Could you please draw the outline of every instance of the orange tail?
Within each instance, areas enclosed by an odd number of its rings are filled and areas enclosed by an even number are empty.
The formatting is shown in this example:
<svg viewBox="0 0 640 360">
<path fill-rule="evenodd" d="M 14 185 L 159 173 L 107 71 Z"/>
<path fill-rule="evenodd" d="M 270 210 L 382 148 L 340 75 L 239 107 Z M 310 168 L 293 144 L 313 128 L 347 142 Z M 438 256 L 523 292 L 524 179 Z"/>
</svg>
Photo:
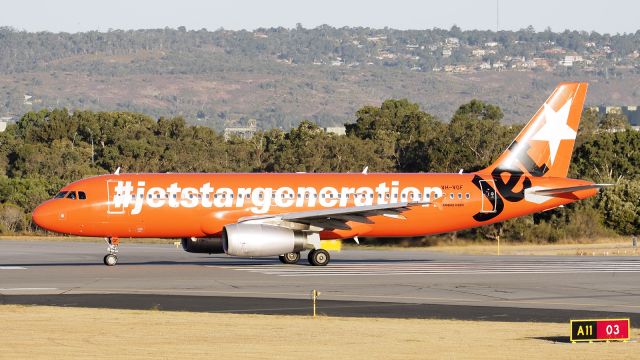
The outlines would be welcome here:
<svg viewBox="0 0 640 360">
<path fill-rule="evenodd" d="M 587 83 L 561 83 L 501 156 L 489 167 L 481 171 L 496 174 L 504 172 L 529 174 L 538 177 L 566 177 L 568 170 L 585 99 L 588 85 Z"/>
</svg>

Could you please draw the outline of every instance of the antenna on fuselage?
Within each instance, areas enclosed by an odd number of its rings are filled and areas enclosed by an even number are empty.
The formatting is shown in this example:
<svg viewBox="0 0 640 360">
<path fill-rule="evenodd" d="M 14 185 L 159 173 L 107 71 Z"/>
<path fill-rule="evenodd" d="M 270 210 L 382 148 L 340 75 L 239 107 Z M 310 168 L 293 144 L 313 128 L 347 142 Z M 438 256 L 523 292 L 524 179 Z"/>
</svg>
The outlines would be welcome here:
<svg viewBox="0 0 640 360">
<path fill-rule="evenodd" d="M 114 173 L 115 175 L 119 175 L 121 168 L 122 167 L 118 167 L 115 171 Z"/>
<path fill-rule="evenodd" d="M 365 166 L 362 172 L 362 174 L 366 174 L 364 175 L 368 174 L 368 166 Z"/>
</svg>

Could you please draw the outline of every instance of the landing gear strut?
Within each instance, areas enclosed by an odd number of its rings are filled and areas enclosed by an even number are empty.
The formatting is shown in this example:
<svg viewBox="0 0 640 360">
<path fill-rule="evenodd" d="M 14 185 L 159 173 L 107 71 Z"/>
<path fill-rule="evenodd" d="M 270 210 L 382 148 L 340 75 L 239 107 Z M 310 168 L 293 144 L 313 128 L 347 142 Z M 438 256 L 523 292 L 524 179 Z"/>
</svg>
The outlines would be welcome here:
<svg viewBox="0 0 640 360">
<path fill-rule="evenodd" d="M 300 259 L 300 252 L 290 252 L 279 256 L 279 260 L 284 264 L 297 264 Z"/>
<path fill-rule="evenodd" d="M 308 260 L 311 265 L 316 266 L 326 266 L 330 261 L 330 256 L 328 252 L 326 250 L 322 249 L 314 249 L 309 252 L 308 256 Z"/>
<path fill-rule="evenodd" d="M 116 265 L 117 261 L 117 255 L 119 243 L 119 238 L 108 238 L 104 240 L 107 242 L 108 246 L 107 248 L 108 254 L 104 256 L 103 260 L 104 264 L 108 266 L 112 266 Z"/>
</svg>

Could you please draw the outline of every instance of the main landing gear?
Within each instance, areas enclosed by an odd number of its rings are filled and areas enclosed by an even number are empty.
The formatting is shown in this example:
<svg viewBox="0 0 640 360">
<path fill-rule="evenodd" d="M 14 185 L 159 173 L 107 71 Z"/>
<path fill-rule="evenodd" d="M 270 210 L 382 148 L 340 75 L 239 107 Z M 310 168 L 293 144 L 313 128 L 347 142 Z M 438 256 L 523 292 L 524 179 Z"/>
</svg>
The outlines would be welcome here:
<svg viewBox="0 0 640 360">
<path fill-rule="evenodd" d="M 119 243 L 119 238 L 106 238 L 105 241 L 107 242 L 108 246 L 107 248 L 108 254 L 104 256 L 103 260 L 104 264 L 108 266 L 112 266 L 116 265 L 118 258 L 117 260 L 117 255 Z"/>
<path fill-rule="evenodd" d="M 321 249 L 314 249 L 309 252 L 307 257 L 310 265 L 315 266 L 326 266 L 330 261 L 330 256 L 327 250 Z M 279 256 L 279 260 L 284 264 L 297 264 L 301 257 L 300 252 L 290 252 Z"/>
<path fill-rule="evenodd" d="M 330 261 L 330 256 L 328 252 L 326 250 L 322 249 L 314 249 L 309 252 L 308 256 L 308 260 L 311 265 L 316 266 L 326 266 Z"/>
<path fill-rule="evenodd" d="M 299 261 L 301 257 L 300 252 L 290 252 L 279 256 L 279 260 L 284 264 L 297 264 Z"/>
</svg>

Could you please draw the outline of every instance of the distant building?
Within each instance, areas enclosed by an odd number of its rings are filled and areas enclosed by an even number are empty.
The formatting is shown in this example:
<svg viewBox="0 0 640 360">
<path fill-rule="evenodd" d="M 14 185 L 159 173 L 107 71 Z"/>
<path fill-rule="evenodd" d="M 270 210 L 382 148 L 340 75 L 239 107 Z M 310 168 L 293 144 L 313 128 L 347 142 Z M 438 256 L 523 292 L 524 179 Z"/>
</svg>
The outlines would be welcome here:
<svg viewBox="0 0 640 360">
<path fill-rule="evenodd" d="M 346 128 L 343 126 L 336 126 L 332 127 L 328 127 L 324 128 L 324 130 L 327 134 L 328 133 L 339 135 L 346 135 Z"/>
<path fill-rule="evenodd" d="M 373 42 L 378 42 L 385 41 L 387 40 L 387 36 L 375 36 L 371 37 L 368 37 L 367 40 Z"/>
<path fill-rule="evenodd" d="M 476 49 L 472 50 L 472 55 L 476 57 L 480 57 L 485 56 L 486 52 L 484 49 Z"/>
<path fill-rule="evenodd" d="M 492 68 L 499 71 L 502 70 L 504 70 L 506 65 L 502 62 L 500 61 L 496 61 L 498 62 L 493 63 Z"/>
<path fill-rule="evenodd" d="M 4 132 L 5 131 L 7 126 L 7 122 L 5 121 L 0 121 L 0 132 Z"/>
<path fill-rule="evenodd" d="M 233 137 L 237 136 L 243 139 L 247 140 L 253 137 L 257 130 L 256 119 L 252 119 L 248 121 L 248 126 L 244 127 L 230 127 L 224 129 L 224 138 L 226 142 Z"/>
<path fill-rule="evenodd" d="M 451 56 L 452 55 L 452 51 L 450 49 L 446 48 L 442 50 L 442 56 L 446 58 Z"/>
<path fill-rule="evenodd" d="M 458 47 L 460 46 L 460 42 L 458 38 L 452 37 L 450 37 L 446 39 L 446 44 L 451 47 Z"/>
<path fill-rule="evenodd" d="M 583 57 L 579 55 L 568 55 L 564 57 L 565 58 L 558 63 L 561 65 L 567 67 L 572 67 L 575 63 L 584 61 Z"/>
<path fill-rule="evenodd" d="M 624 114 L 628 119 L 630 124 L 633 128 L 640 126 L 640 106 L 608 106 L 603 105 L 599 106 L 590 108 L 602 114 Z"/>
</svg>

